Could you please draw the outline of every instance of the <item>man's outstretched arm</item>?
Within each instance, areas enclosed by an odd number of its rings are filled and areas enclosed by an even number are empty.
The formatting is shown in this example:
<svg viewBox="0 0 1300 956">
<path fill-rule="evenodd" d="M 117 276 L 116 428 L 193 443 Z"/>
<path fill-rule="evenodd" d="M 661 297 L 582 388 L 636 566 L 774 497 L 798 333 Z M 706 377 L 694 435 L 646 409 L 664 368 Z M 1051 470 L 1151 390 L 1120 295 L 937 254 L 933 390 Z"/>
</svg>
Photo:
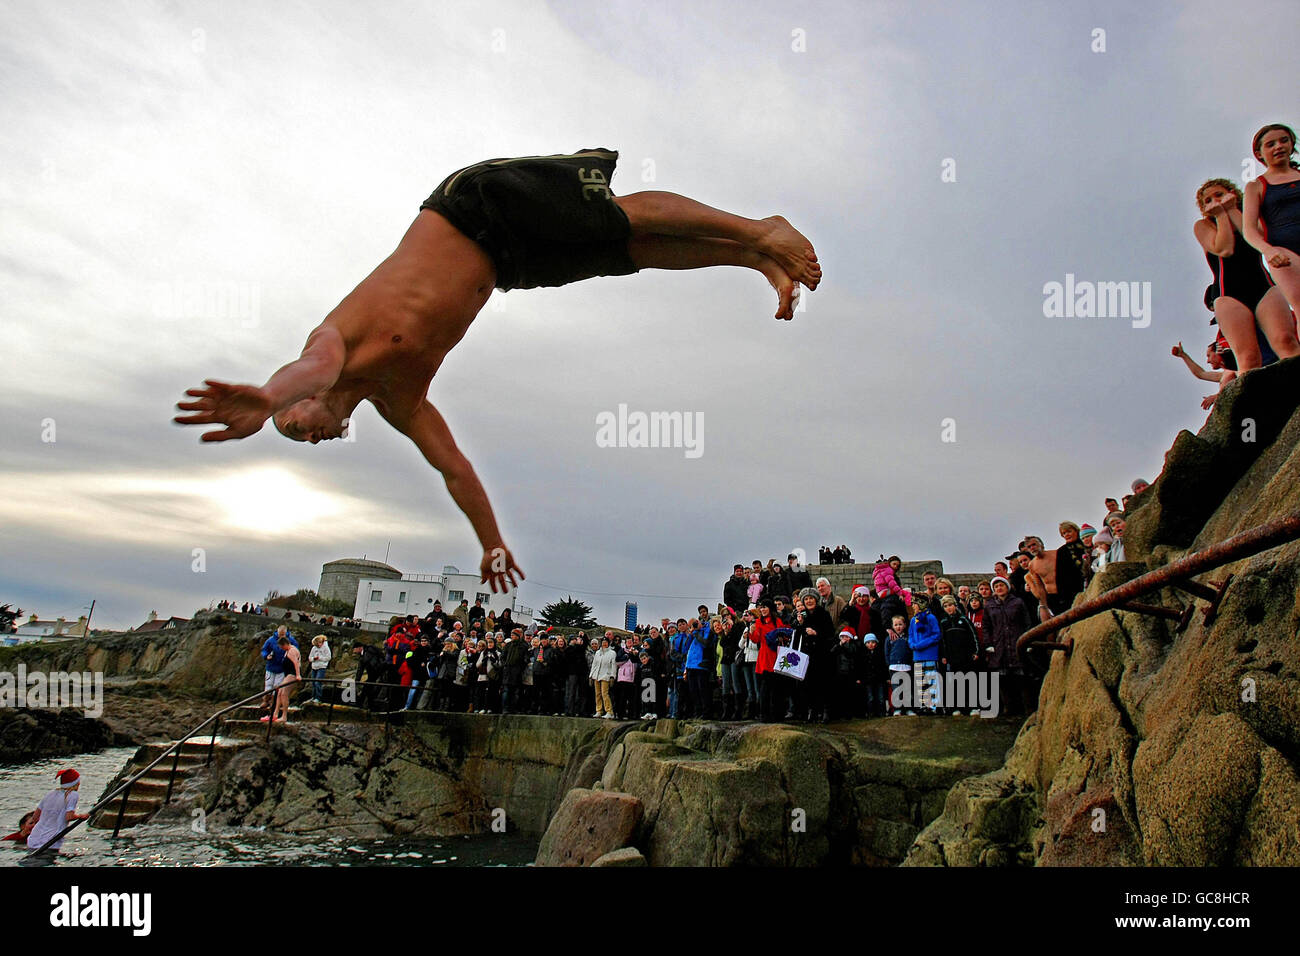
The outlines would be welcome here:
<svg viewBox="0 0 1300 956">
<path fill-rule="evenodd" d="M 264 386 L 236 385 L 205 379 L 205 388 L 188 389 L 186 393 L 197 401 L 179 402 L 176 408 L 193 413 L 185 416 L 177 416 L 172 420 L 181 424 L 221 424 L 227 426 L 222 430 L 204 432 L 202 441 L 220 441 L 247 437 L 258 432 L 272 415 L 328 388 L 337 381 L 345 361 L 345 346 L 337 329 L 321 327 L 312 332 L 300 357 L 275 372 Z"/>
<path fill-rule="evenodd" d="M 1188 355 L 1180 342 L 1172 350 L 1172 355 L 1182 359 L 1192 374 L 1199 379 L 1219 383 L 1222 378 L 1221 372 L 1214 370 L 1205 370 Z"/>
<path fill-rule="evenodd" d="M 384 418 L 414 442 L 429 463 L 443 475 L 447 488 L 453 499 L 470 520 L 484 552 L 480 565 L 481 580 L 490 583 L 493 591 L 505 591 L 524 577 L 504 543 L 487 495 L 472 466 L 457 446 L 443 417 L 427 400 L 421 400 L 409 415 L 403 415 L 379 402 L 373 402 Z"/>
</svg>

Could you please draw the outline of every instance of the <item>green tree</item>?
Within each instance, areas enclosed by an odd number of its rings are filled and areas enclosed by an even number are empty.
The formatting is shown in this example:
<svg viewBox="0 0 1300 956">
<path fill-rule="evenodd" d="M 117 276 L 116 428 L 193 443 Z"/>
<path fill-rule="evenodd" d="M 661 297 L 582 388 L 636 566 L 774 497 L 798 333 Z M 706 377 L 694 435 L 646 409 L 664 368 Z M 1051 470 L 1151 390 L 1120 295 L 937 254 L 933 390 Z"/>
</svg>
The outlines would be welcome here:
<svg viewBox="0 0 1300 956">
<path fill-rule="evenodd" d="M 539 614 L 537 619 L 543 624 L 562 627 L 593 628 L 598 626 L 596 620 L 592 614 L 593 609 L 588 605 L 569 596 L 564 600 L 546 605 Z"/>
</svg>

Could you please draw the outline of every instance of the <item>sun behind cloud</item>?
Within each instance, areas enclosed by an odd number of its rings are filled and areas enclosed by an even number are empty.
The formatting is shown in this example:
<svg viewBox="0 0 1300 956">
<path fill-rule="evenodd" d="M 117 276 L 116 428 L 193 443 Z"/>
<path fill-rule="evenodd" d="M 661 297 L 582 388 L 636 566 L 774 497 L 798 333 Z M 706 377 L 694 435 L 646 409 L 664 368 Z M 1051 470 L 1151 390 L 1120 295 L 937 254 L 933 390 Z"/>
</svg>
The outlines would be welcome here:
<svg viewBox="0 0 1300 956">
<path fill-rule="evenodd" d="M 347 515 L 349 502 L 343 496 L 310 486 L 289 470 L 279 466 L 262 466 L 227 475 L 202 483 L 201 494 L 209 499 L 220 511 L 220 521 L 234 531 L 249 531 L 270 534 L 288 533 L 324 522 L 333 523 Z"/>
<path fill-rule="evenodd" d="M 38 527 L 43 537 L 96 538 L 170 546 L 180 544 L 197 546 L 214 537 L 238 540 L 294 539 L 345 540 L 364 535 L 411 533 L 411 522 L 367 500 L 330 488 L 283 465 L 263 465 L 233 469 L 205 469 L 196 474 L 180 475 L 151 472 L 25 472 L 0 475 L 0 523 L 10 527 Z"/>
</svg>

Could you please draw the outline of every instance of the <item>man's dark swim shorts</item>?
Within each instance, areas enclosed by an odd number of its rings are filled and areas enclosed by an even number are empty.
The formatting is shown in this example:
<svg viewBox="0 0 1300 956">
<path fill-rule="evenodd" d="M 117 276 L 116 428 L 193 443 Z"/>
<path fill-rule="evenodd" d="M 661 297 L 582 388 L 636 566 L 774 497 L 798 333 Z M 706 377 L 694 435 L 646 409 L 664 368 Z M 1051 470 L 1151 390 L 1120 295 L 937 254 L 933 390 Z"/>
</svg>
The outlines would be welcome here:
<svg viewBox="0 0 1300 956">
<path fill-rule="evenodd" d="M 503 290 L 559 286 L 595 276 L 625 275 L 638 271 L 627 250 L 631 224 L 609 189 L 619 153 L 602 149 L 589 149 L 574 154 L 489 160 L 457 171 L 443 181 L 421 207 L 436 211 L 485 249 L 497 267 L 496 287 Z"/>
</svg>

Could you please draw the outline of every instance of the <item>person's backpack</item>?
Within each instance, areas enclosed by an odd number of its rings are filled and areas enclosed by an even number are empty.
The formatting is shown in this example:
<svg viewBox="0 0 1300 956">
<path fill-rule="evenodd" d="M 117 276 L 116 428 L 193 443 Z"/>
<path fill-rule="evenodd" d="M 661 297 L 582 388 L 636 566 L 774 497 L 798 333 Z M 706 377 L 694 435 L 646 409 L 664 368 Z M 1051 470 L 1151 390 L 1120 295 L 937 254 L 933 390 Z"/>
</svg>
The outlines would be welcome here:
<svg viewBox="0 0 1300 956">
<path fill-rule="evenodd" d="M 637 662 L 634 658 L 630 657 L 619 666 L 617 674 L 617 678 L 619 682 L 633 682 L 636 677 Z"/>
</svg>

